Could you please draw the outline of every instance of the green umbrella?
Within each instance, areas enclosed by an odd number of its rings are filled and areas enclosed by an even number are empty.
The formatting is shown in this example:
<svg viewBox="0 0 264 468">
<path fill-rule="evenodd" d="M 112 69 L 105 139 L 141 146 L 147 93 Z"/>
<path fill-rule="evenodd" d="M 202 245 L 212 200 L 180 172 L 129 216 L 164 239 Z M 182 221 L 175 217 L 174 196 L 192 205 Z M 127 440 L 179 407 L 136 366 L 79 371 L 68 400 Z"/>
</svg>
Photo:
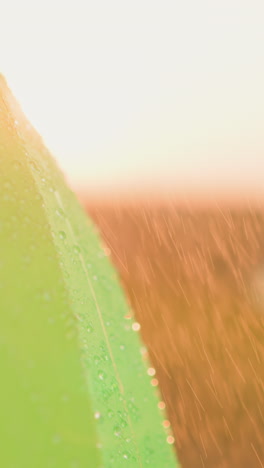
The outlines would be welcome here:
<svg viewBox="0 0 264 468">
<path fill-rule="evenodd" d="M 174 437 L 163 428 L 164 410 L 160 410 L 156 382 L 147 372 L 149 365 L 142 358 L 139 325 L 133 319 L 115 271 L 108 258 L 95 227 L 82 210 L 40 137 L 25 118 L 2 77 L 0 77 L 0 340 L 0 369 L 1 375 L 0 398 L 0 467 L 7 468 L 106 468 L 132 467 L 171 468 L 177 465 L 172 445 Z"/>
</svg>

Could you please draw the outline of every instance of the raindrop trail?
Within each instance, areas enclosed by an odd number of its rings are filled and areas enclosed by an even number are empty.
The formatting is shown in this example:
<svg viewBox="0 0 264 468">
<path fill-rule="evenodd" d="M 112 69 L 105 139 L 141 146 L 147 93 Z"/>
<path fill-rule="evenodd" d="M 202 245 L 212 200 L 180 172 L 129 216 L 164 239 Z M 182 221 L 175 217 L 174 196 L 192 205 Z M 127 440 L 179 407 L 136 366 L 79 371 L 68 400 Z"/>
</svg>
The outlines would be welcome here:
<svg viewBox="0 0 264 468">
<path fill-rule="evenodd" d="M 251 443 L 252 450 L 253 450 L 255 454 L 257 459 L 259 462 L 261 468 L 264 468 L 264 466 L 254 446 L 252 442 Z"/>
<path fill-rule="evenodd" d="M 205 410 L 202 404 L 197 395 L 188 379 L 186 379 L 187 384 L 188 384 L 192 391 L 199 404 L 204 412 L 205 412 Z"/>
<path fill-rule="evenodd" d="M 243 375 L 235 362 L 227 347 L 225 347 L 225 349 L 230 359 L 234 366 L 237 371 L 237 372 L 243 381 L 245 383 L 246 383 L 245 379 Z"/>
</svg>

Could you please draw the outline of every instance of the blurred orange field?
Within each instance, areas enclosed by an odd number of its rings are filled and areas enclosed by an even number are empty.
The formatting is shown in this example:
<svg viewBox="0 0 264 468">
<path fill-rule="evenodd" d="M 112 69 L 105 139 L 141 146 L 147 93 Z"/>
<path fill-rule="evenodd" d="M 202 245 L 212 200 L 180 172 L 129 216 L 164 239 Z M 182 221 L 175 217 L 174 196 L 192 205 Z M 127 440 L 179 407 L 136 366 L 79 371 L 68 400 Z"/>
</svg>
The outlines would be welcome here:
<svg viewBox="0 0 264 468">
<path fill-rule="evenodd" d="M 135 203 L 86 199 L 85 208 L 95 221 L 109 249 L 132 307 L 141 326 L 142 335 L 150 353 L 174 433 L 178 455 L 183 468 L 206 467 L 220 468 L 233 467 L 264 467 L 264 235 L 264 207 L 247 204 L 236 206 L 177 204 L 172 201 L 158 203 L 139 201 Z"/>
</svg>

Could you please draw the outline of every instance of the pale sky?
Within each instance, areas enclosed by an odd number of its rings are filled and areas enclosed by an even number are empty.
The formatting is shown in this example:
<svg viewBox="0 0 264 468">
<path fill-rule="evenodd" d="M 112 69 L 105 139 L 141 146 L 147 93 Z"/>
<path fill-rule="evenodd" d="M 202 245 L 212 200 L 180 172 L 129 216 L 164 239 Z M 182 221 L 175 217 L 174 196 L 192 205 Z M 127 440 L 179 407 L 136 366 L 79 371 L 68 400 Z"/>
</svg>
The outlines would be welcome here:
<svg viewBox="0 0 264 468">
<path fill-rule="evenodd" d="M 52 0 L 2 0 L 0 19 L 0 68 L 31 122 L 36 127 L 71 182 L 94 187 L 129 187 L 134 184 L 177 187 L 231 187 L 254 188 L 261 191 L 264 184 L 264 0 L 85 0 L 64 1 Z"/>
</svg>

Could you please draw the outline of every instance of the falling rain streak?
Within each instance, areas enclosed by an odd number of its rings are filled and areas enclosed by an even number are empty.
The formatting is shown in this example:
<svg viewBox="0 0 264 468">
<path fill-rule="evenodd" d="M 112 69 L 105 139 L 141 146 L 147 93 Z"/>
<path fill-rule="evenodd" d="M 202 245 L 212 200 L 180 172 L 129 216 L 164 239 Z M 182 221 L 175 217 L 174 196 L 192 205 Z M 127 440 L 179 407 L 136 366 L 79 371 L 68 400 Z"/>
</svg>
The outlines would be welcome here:
<svg viewBox="0 0 264 468">
<path fill-rule="evenodd" d="M 147 367 L 151 386 L 160 386 L 162 399 L 158 404 L 158 409 L 167 411 L 162 424 L 167 432 L 167 444 L 176 444 L 180 461 L 183 467 L 220 467 L 225 468 L 243 466 L 264 467 L 264 459 L 264 296 L 264 209 L 257 204 L 224 205 L 216 204 L 200 206 L 189 203 L 176 203 L 172 200 L 163 203 L 149 202 L 114 203 L 95 202 L 86 207 L 100 229 L 109 253 L 118 270 L 136 318 L 130 327 L 144 338 L 153 367 Z M 149 357 L 146 348 L 141 347 L 142 359 Z M 132 319 L 132 314 L 125 319 Z"/>
</svg>

